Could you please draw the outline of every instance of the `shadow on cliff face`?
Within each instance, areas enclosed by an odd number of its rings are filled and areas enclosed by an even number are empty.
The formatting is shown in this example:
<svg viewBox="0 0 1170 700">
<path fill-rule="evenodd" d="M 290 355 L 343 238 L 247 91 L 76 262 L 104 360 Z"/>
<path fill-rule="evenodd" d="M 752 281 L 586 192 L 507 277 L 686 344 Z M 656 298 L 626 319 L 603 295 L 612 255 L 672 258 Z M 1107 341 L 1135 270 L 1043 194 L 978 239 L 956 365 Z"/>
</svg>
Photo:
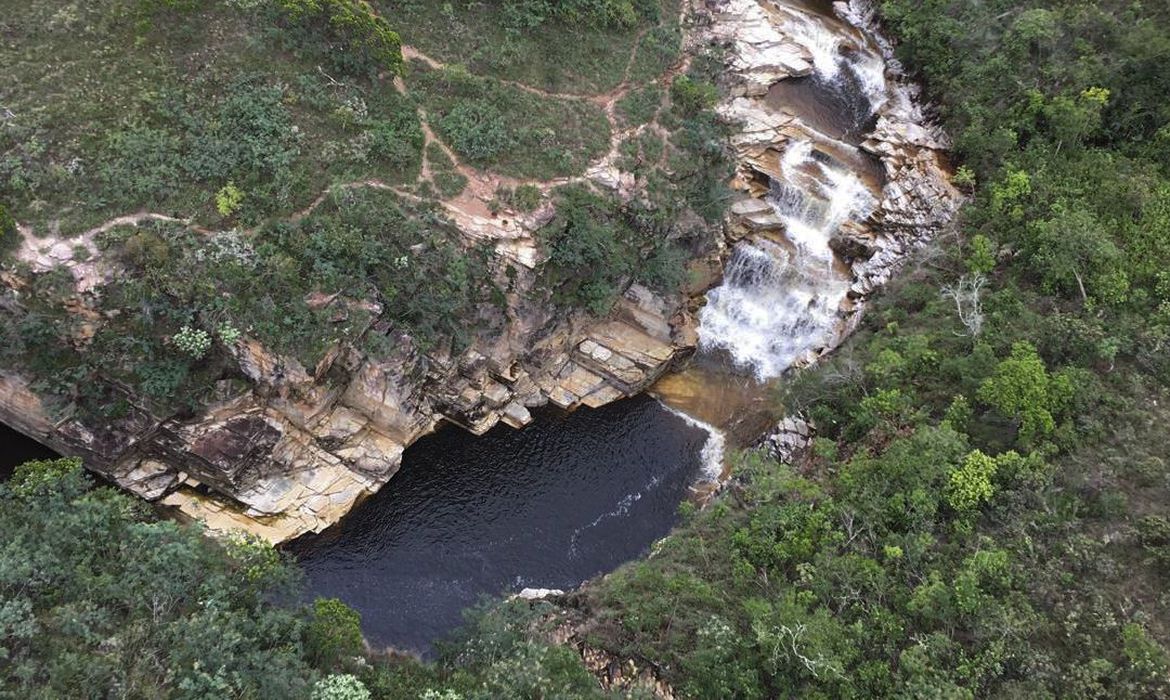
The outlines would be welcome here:
<svg viewBox="0 0 1170 700">
<path fill-rule="evenodd" d="M 48 448 L 5 425 L 0 424 L 0 481 L 8 479 L 12 474 L 15 467 L 27 461 L 35 460 L 54 459 L 60 456 Z"/>
<path fill-rule="evenodd" d="M 302 538 L 289 546 L 305 568 L 311 595 L 338 597 L 362 612 L 364 630 L 371 643 L 430 653 L 432 644 L 461 624 L 461 611 L 485 595 L 511 594 L 526 587 L 567 589 L 645 553 L 652 542 L 666 535 L 676 520 L 677 508 L 700 469 L 700 453 L 708 437 L 646 396 L 591 410 L 541 412 L 534 423 L 521 431 L 500 427 L 479 438 L 452 427 L 416 442 L 405 454 L 401 471 L 375 496 L 365 502 L 337 526 L 319 535 Z"/>
</svg>

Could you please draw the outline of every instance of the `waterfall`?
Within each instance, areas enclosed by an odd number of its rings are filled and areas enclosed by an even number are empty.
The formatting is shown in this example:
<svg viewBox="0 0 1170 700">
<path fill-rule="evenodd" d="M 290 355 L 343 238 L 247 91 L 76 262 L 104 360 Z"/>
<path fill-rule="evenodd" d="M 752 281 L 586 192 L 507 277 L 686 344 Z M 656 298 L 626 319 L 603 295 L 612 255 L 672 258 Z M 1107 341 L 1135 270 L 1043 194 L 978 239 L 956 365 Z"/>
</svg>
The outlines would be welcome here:
<svg viewBox="0 0 1170 700">
<path fill-rule="evenodd" d="M 829 27 L 814 18 L 802 15 L 794 15 L 794 21 L 791 28 L 793 38 L 811 54 L 813 64 L 817 73 L 827 80 L 833 80 L 838 76 L 841 66 L 840 46 L 842 41 Z"/>
<path fill-rule="evenodd" d="M 782 29 L 786 41 L 799 46 L 809 58 L 814 74 L 803 78 L 812 89 L 783 93 L 793 96 L 791 116 L 804 125 L 800 115 L 816 112 L 800 100 L 819 95 L 820 104 L 836 116 L 826 121 L 818 112 L 816 122 L 839 128 L 841 136 L 806 127 L 789 133 L 777 170 L 770 172 L 770 189 L 765 199 L 782 225 L 784 240 L 777 242 L 775 234 L 758 233 L 738 242 L 732 250 L 721 285 L 710 291 L 700 315 L 699 350 L 726 355 L 739 370 L 752 373 L 759 381 L 770 379 L 832 344 L 841 329 L 841 310 L 852 280 L 836 263 L 830 241 L 848 221 L 863 222 L 878 206 L 878 197 L 857 166 L 866 157 L 856 148 L 877 109 L 887 101 L 886 54 L 853 25 L 780 4 L 771 7 L 784 17 Z"/>
<path fill-rule="evenodd" d="M 772 206 L 794 251 L 766 239 L 739 241 L 726 267 L 723 283 L 707 295 L 707 303 L 700 314 L 700 350 L 725 352 L 737 367 L 752 372 L 760 382 L 776 376 L 797 362 L 830 343 L 838 327 L 838 309 L 850 282 L 832 268 L 833 254 L 828 242 L 845 221 L 864 219 L 878 202 L 857 175 L 818 155 L 810 141 L 793 142 L 780 160 L 780 179 L 774 179 L 766 201 Z"/>
<path fill-rule="evenodd" d="M 777 376 L 808 352 L 827 343 L 836 321 L 836 296 L 825 289 L 842 283 L 818 285 L 815 280 L 801 278 L 804 270 L 790 262 L 788 254 L 776 244 L 762 240 L 740 242 L 734 250 L 726 271 L 723 284 L 710 292 L 700 318 L 700 346 L 704 351 L 724 350 L 737 367 L 750 370 L 761 381 Z"/>
<path fill-rule="evenodd" d="M 886 64 L 883 47 L 862 45 L 859 50 L 852 50 L 847 54 L 841 51 L 846 44 L 843 34 L 844 27 L 833 28 L 827 25 L 825 18 L 790 12 L 791 21 L 786 28 L 794 42 L 804 48 L 810 56 L 816 78 L 843 91 L 859 91 L 869 104 L 870 113 L 883 103 L 887 91 L 885 77 Z"/>
</svg>

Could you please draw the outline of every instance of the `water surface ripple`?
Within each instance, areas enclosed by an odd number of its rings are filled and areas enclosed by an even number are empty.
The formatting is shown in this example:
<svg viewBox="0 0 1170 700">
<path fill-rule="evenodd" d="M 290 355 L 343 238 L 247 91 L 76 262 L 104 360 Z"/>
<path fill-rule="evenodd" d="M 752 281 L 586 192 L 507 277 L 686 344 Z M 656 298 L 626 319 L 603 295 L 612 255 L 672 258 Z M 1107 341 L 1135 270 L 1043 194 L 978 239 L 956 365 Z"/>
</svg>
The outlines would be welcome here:
<svg viewBox="0 0 1170 700">
<path fill-rule="evenodd" d="M 539 412 L 533 424 L 520 431 L 501 426 L 478 438 L 458 428 L 446 428 L 407 449 L 401 470 L 381 492 L 362 504 L 338 525 L 321 534 L 302 538 L 290 545 L 306 571 L 310 594 L 340 598 L 362 613 L 364 631 L 372 643 L 429 653 L 432 642 L 445 636 L 461 623 L 461 610 L 484 596 L 515 592 L 526 587 L 567 589 L 645 553 L 651 543 L 667 534 L 690 484 L 700 473 L 702 450 L 709 436 L 648 397 L 638 397 L 593 410 Z"/>
</svg>

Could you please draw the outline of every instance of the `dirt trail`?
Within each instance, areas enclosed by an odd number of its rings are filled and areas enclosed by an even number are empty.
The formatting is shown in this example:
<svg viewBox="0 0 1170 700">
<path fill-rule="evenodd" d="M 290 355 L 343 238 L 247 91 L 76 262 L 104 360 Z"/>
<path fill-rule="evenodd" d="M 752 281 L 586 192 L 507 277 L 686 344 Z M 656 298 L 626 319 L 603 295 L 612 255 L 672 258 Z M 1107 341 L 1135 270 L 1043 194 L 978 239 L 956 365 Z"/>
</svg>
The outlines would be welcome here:
<svg viewBox="0 0 1170 700">
<path fill-rule="evenodd" d="M 518 178 L 476 168 L 464 162 L 434 131 L 424 110 L 420 106 L 418 113 L 424 136 L 422 163 L 416 185 L 433 181 L 434 169 L 426 153 L 426 146 L 436 144 L 452 162 L 457 172 L 467 179 L 467 187 L 458 195 L 438 200 L 458 222 L 496 219 L 490 205 L 501 188 L 536 187 L 544 196 L 557 187 L 590 181 L 599 171 L 614 170 L 621 145 L 627 139 L 649 129 L 664 137 L 669 135 L 656 121 L 634 127 L 620 128 L 616 104 L 633 91 L 651 85 L 669 82 L 689 66 L 691 57 L 684 55 L 659 76 L 638 84 L 630 84 L 630 75 L 637 59 L 641 41 L 649 29 L 643 29 L 636 37 L 619 84 L 607 92 L 593 95 L 553 92 L 511 80 L 499 80 L 503 84 L 549 99 L 591 103 L 603 110 L 611 132 L 608 151 L 590 162 L 580 175 L 541 180 L 532 178 Z M 100 282 L 97 265 L 82 261 L 72 261 L 64 250 L 84 246 L 93 258 L 98 255 L 93 237 L 122 225 L 137 225 L 146 221 L 160 221 L 184 224 L 199 232 L 209 234 L 214 232 L 194 225 L 191 218 L 184 219 L 154 212 L 143 211 L 117 217 L 70 238 L 51 235 L 39 239 L 28 226 L 17 225 L 23 239 L 18 258 L 43 269 L 62 262 L 71 262 L 79 290 L 91 288 Z M 413 201 L 421 201 L 421 197 L 407 188 L 393 186 L 374 178 L 329 185 L 306 207 L 287 216 L 285 220 L 295 223 L 310 215 L 334 192 L 367 187 L 388 190 Z M 417 60 L 436 70 L 447 69 L 447 64 L 427 55 L 413 46 L 403 45 L 401 49 L 404 61 Z M 394 77 L 392 84 L 397 91 L 405 95 L 409 89 L 400 77 Z M 245 235 L 255 234 L 259 226 L 240 230 Z M 482 235 L 471 234 L 473 238 L 482 239 Z M 665 152 L 659 164 L 665 163 Z"/>
</svg>

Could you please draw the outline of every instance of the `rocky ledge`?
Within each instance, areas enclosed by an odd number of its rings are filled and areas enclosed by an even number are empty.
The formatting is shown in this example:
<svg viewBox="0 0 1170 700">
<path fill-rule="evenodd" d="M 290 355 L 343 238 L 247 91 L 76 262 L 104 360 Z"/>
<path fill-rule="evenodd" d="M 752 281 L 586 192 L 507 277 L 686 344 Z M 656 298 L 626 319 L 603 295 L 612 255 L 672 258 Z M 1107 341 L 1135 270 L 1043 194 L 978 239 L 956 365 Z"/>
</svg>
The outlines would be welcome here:
<svg viewBox="0 0 1170 700">
<path fill-rule="evenodd" d="M 729 244 L 744 238 L 764 238 L 792 247 L 783 222 L 769 198 L 775 184 L 792 176 L 780 170 L 790 149 L 806 147 L 815 160 L 834 163 L 860 176 L 875 196 L 877 203 L 865 222 L 845 221 L 828 242 L 849 283 L 838 310 L 841 321 L 832 341 L 804 361 L 831 350 L 854 328 L 866 297 L 888 281 L 912 253 L 950 223 L 964 198 L 951 183 L 945 155 L 950 143 L 941 129 L 924 114 L 916 85 L 905 79 L 865 2 L 834 2 L 832 15 L 816 12 L 797 0 L 705 0 L 702 13 L 706 26 L 695 37 L 723 48 L 728 56 L 732 89 L 719 108 L 725 119 L 740 126 L 732 138 L 739 168 L 731 185 L 741 196 L 733 203 L 726 231 Z M 771 96 L 779 84 L 800 79 L 815 80 L 825 89 L 824 63 L 841 60 L 838 71 L 853 70 L 851 89 L 862 93 L 870 113 L 860 134 L 827 134 L 804 102 Z M 833 202 L 819 202 L 820 207 L 833 207 Z"/>
<path fill-rule="evenodd" d="M 641 287 L 632 286 L 607 320 L 589 322 L 573 317 L 552 324 L 551 330 L 522 332 L 522 322 L 490 346 L 478 345 L 446 363 L 432 356 L 408 352 L 390 362 L 373 360 L 351 348 L 337 348 L 311 372 L 290 358 L 275 356 L 254 340 L 240 340 L 234 350 L 240 368 L 252 383 L 244 393 L 226 396 L 194 418 L 157 418 L 127 395 L 130 408 L 124 417 L 98 425 L 77 417 L 53 418 L 22 376 L 0 372 L 0 420 L 65 454 L 84 457 L 87 467 L 148 500 L 170 506 L 216 530 L 243 529 L 278 543 L 331 525 L 394 476 L 405 447 L 446 420 L 480 435 L 501 422 L 518 429 L 532 420 L 530 409 L 550 403 L 568 409 L 581 405 L 594 407 L 640 392 L 694 344 L 684 315 L 674 314 L 682 299 L 668 301 Z M 401 337 L 399 347 L 410 348 L 409 340 Z"/>
<path fill-rule="evenodd" d="M 0 371 L 0 420 L 65 454 L 84 457 L 87 467 L 146 499 L 169 506 L 215 530 L 246 530 L 277 543 L 330 526 L 395 475 L 404 448 L 445 420 L 479 434 L 500 423 L 519 428 L 532 420 L 531 409 L 550 403 L 563 408 L 600 405 L 641 392 L 697 344 L 695 324 L 684 296 L 665 298 L 635 284 L 605 319 L 559 315 L 548 307 L 511 299 L 506 330 L 452 358 L 418 352 L 408 337 L 390 338 L 400 350 L 391 360 L 376 360 L 349 346 L 336 346 L 316 367 L 308 368 L 245 337 L 234 344 L 234 358 L 248 385 L 224 382 L 216 402 L 192 416 L 156 416 L 126 388 L 121 415 L 101 420 L 51 413 L 23 375 Z M 755 0 L 711 0 L 695 3 L 688 43 L 693 51 L 714 41 L 729 47 L 731 96 L 720 109 L 738 127 L 733 142 L 740 166 L 733 184 L 743 198 L 732 207 L 727 229 L 729 239 L 776 227 L 763 198 L 774 161 L 794 135 L 808 132 L 797 117 L 767 103 L 766 92 L 776 82 L 812 71 L 810 48 L 789 31 L 796 8 Z M 860 299 L 891 276 L 904 254 L 949 218 L 960 198 L 947 181 L 940 156 L 946 140 L 926 126 L 906 86 L 894 79 L 893 97 L 884 103 L 862 147 L 881 161 L 885 171 L 882 202 L 868 223 L 841 232 L 854 282 L 851 296 Z M 531 270 L 540 259 L 533 234 L 551 213 L 486 217 L 469 210 L 451 212 L 454 221 L 471 241 L 493 241 L 497 252 Z M 27 245 L 21 256 L 32 270 L 71 265 L 80 298 L 91 292 L 103 273 L 101 259 L 80 264 Z M 588 173 L 595 186 L 615 188 L 622 197 L 636 196 L 635 178 L 607 164 Z M 874 50 L 858 27 L 837 20 L 845 50 Z M 119 219 L 119 225 L 136 224 L 155 215 Z M 21 281 L 8 274 L 2 283 L 17 291 Z"/>
</svg>

